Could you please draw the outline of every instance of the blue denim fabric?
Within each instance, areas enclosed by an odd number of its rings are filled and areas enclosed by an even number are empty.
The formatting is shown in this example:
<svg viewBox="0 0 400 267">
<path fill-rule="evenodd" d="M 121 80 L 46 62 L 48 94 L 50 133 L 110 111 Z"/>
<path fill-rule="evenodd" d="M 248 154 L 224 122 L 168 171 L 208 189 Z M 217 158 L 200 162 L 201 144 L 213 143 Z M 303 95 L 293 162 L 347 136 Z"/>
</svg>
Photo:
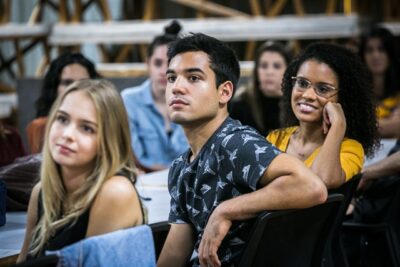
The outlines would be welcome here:
<svg viewBox="0 0 400 267">
<path fill-rule="evenodd" d="M 128 267 L 132 266 L 149 267 L 156 267 L 154 244 L 151 229 L 147 224 L 135 227 L 117 231 L 106 234 L 85 239 L 72 245 L 66 247 L 61 250 L 53 252 L 46 252 L 46 254 L 56 253 L 59 257 L 58 267 L 90 267 L 94 266 L 103 267 Z"/>
<path fill-rule="evenodd" d="M 167 134 L 162 116 L 155 106 L 151 91 L 151 80 L 147 80 L 139 86 L 125 89 L 121 94 L 128 114 L 131 135 L 132 147 L 135 155 L 141 164 L 147 167 L 154 165 L 163 165 L 168 167 L 175 158 L 189 148 L 188 143 L 181 126 L 171 123 L 171 132 Z"/>
</svg>

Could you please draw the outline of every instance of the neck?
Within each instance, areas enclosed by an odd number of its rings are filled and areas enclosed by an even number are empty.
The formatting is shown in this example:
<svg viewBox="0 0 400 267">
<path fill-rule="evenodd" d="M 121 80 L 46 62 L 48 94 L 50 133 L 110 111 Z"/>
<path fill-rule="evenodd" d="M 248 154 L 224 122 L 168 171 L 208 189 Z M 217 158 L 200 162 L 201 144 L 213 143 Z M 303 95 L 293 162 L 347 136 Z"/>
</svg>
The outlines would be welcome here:
<svg viewBox="0 0 400 267">
<path fill-rule="evenodd" d="M 375 95 L 379 98 L 381 98 L 383 96 L 384 92 L 384 88 L 385 84 L 384 85 L 385 79 L 384 73 L 379 75 L 374 75 L 373 78 L 373 88 Z"/>
<path fill-rule="evenodd" d="M 212 119 L 211 120 L 193 123 L 192 125 L 183 125 L 184 130 L 190 146 L 192 154 L 190 161 L 196 158 L 202 148 L 209 139 L 221 125 L 228 116 L 228 112 L 224 113 L 221 113 Z"/>
<path fill-rule="evenodd" d="M 308 143 L 311 143 L 322 144 L 325 138 L 323 131 L 322 126 L 319 122 L 318 124 L 314 123 L 306 123 L 300 122 L 299 128 L 298 128 L 296 132 L 295 137 L 300 143 L 304 145 Z"/>
<path fill-rule="evenodd" d="M 61 167 L 61 172 L 64 185 L 66 190 L 67 196 L 69 196 L 73 193 L 80 187 L 81 187 L 88 176 L 90 172 L 91 168 L 90 170 L 81 170 L 83 169 L 78 170 L 65 167 Z"/>
</svg>

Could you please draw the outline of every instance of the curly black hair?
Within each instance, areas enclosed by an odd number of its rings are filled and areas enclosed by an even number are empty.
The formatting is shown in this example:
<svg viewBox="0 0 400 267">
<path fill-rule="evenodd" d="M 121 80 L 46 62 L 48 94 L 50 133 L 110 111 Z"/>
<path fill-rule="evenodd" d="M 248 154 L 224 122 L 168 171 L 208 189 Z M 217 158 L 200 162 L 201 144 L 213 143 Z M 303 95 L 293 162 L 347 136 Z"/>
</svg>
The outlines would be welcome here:
<svg viewBox="0 0 400 267">
<path fill-rule="evenodd" d="M 366 68 L 357 55 L 341 46 L 325 43 L 313 43 L 306 48 L 287 68 L 283 78 L 282 87 L 283 92 L 282 105 L 282 123 L 287 127 L 300 124 L 291 107 L 291 96 L 293 87 L 292 82 L 292 77 L 297 75 L 299 68 L 307 61 L 314 60 L 328 65 L 335 73 L 338 79 L 339 90 L 338 97 L 338 101 L 341 105 L 345 115 L 347 126 L 345 136 L 356 140 L 361 143 L 367 156 L 372 156 L 379 144 L 379 136 L 375 112 L 376 106 L 373 95 L 371 78 Z"/>
<path fill-rule="evenodd" d="M 40 96 L 36 103 L 36 107 L 37 111 L 36 118 L 40 117 L 47 116 L 53 104 L 57 97 L 58 91 L 58 87 L 61 79 L 61 75 L 64 68 L 69 65 L 74 64 L 78 64 L 82 66 L 87 69 L 90 78 L 94 79 L 99 77 L 98 73 L 96 72 L 94 64 L 80 53 L 72 53 L 68 52 L 59 56 L 59 57 L 52 61 L 46 74 L 44 78 Z"/>
</svg>

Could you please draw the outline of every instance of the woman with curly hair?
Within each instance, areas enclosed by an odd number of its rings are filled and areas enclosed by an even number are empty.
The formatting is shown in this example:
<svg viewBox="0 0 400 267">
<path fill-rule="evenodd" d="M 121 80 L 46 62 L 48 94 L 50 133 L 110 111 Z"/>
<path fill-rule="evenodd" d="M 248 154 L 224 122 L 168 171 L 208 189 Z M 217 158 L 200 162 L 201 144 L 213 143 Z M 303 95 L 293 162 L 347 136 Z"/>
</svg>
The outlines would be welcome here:
<svg viewBox="0 0 400 267">
<path fill-rule="evenodd" d="M 40 256 L 47 250 L 57 250 L 86 238 L 145 223 L 145 218 L 139 197 L 134 185 L 136 180 L 136 168 L 133 161 L 130 145 L 130 136 L 127 116 L 121 97 L 112 84 L 103 80 L 85 80 L 74 82 L 57 100 L 52 108 L 48 120 L 43 151 L 43 161 L 41 167 L 40 181 L 33 189 L 29 203 L 27 218 L 27 226 L 24 243 L 18 258 L 18 262 L 25 260 L 28 254 L 33 257 Z"/>
<path fill-rule="evenodd" d="M 280 113 L 279 103 L 282 95 L 281 86 L 282 78 L 287 66 L 291 60 L 291 53 L 283 44 L 276 42 L 266 42 L 258 48 L 255 58 L 251 84 L 240 88 L 230 104 L 230 113 L 231 117 L 238 120 L 243 124 L 248 125 L 258 130 L 261 134 L 265 136 L 272 130 L 280 127 L 279 117 Z"/>
<path fill-rule="evenodd" d="M 359 52 L 369 71 L 372 76 L 373 86 L 373 91 L 379 103 L 377 110 L 377 115 L 379 123 L 379 130 L 382 137 L 387 138 L 394 138 L 399 135 L 400 131 L 400 64 L 398 55 L 395 48 L 395 37 L 388 29 L 378 26 L 374 26 L 362 35 L 361 39 Z"/>
<path fill-rule="evenodd" d="M 375 112 L 375 107 L 373 103 L 371 83 L 367 70 L 357 56 L 350 51 L 336 45 L 323 43 L 316 43 L 308 46 L 302 54 L 289 65 L 284 75 L 282 86 L 283 94 L 283 120 L 287 128 L 277 130 L 270 133 L 267 138 L 272 143 L 282 150 L 304 161 L 324 182 L 328 188 L 336 188 L 361 171 L 365 155 L 372 155 L 379 142 Z"/>
<path fill-rule="evenodd" d="M 36 103 L 37 112 L 36 115 L 36 119 L 29 123 L 26 130 L 30 151 L 33 154 L 41 152 L 43 144 L 44 132 L 48 114 L 52 106 L 58 95 L 62 93 L 67 87 L 75 81 L 89 78 L 93 79 L 98 77 L 94 64 L 80 53 L 66 53 L 61 55 L 52 62 L 44 78 L 40 96 Z"/>
</svg>

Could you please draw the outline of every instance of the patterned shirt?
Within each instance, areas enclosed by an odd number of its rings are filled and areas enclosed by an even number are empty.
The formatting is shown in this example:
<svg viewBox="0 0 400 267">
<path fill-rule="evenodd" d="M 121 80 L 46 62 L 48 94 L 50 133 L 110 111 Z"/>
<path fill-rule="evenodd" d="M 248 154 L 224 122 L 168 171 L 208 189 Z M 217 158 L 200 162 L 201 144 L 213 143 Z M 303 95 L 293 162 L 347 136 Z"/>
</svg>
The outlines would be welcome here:
<svg viewBox="0 0 400 267">
<path fill-rule="evenodd" d="M 217 131 L 213 134 L 202 148 L 199 154 L 193 161 L 189 162 L 191 152 L 190 150 L 178 157 L 172 164 L 169 174 L 169 180 L 168 185 L 171 196 L 171 208 L 169 218 L 170 223 L 188 223 L 194 226 L 196 239 L 195 248 L 197 250 L 201 241 L 202 235 L 210 215 L 219 203 L 237 196 L 256 190 L 260 179 L 271 162 L 281 152 L 268 142 L 251 127 L 241 125 L 239 121 L 227 118 Z M 253 221 L 237 221 L 233 223 L 227 235 L 223 241 L 218 251 L 219 258 L 224 266 L 230 266 L 238 263 Z M 198 263 L 198 259 L 195 259 L 195 267 Z"/>
</svg>

